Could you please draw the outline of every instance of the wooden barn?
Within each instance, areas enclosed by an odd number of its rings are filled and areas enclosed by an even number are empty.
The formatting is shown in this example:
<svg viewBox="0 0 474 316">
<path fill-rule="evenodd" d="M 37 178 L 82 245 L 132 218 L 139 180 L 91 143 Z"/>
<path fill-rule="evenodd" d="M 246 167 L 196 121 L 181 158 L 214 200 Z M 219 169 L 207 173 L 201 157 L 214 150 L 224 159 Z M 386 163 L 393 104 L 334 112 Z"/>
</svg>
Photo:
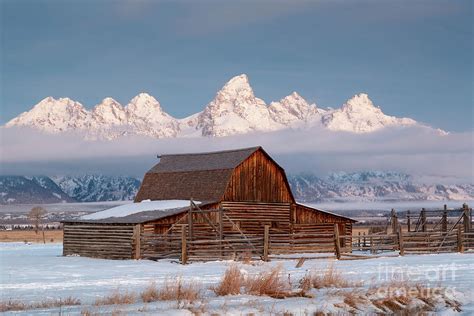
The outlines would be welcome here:
<svg viewBox="0 0 474 316">
<path fill-rule="evenodd" d="M 249 148 L 216 152 L 166 155 L 161 156 L 159 162 L 147 172 L 133 204 L 118 207 L 89 215 L 80 220 L 64 222 L 64 255 L 77 255 L 118 259 L 141 258 L 176 258 L 196 260 L 227 258 L 237 258 L 244 254 L 254 256 L 284 253 L 334 251 L 333 235 L 351 236 L 354 220 L 297 203 L 292 193 L 284 170 L 260 147 Z M 342 238 L 340 247 L 346 246 Z"/>
</svg>

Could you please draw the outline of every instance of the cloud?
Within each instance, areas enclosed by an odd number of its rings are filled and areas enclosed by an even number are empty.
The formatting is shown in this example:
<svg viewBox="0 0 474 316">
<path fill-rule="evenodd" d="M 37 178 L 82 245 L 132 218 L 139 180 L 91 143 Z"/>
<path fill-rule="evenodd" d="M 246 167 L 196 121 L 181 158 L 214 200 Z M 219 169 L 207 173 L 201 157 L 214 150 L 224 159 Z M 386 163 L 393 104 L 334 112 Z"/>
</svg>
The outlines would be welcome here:
<svg viewBox="0 0 474 316">
<path fill-rule="evenodd" d="M 157 162 L 156 154 L 210 151 L 262 145 L 289 173 L 313 172 L 321 176 L 334 171 L 386 170 L 404 172 L 425 177 L 457 179 L 458 182 L 472 182 L 474 178 L 473 154 L 474 150 L 474 132 L 454 133 L 443 136 L 433 129 L 424 127 L 412 127 L 408 128 L 391 128 L 368 134 L 354 134 L 342 132 L 332 132 L 322 128 L 314 128 L 307 130 L 291 130 L 218 138 L 189 138 L 155 139 L 147 137 L 127 137 L 111 141 L 88 141 L 75 134 L 49 135 L 28 129 L 10 128 L 1 128 L 1 174 L 45 174 L 49 175 L 62 174 L 93 173 L 115 174 L 140 176 Z"/>
</svg>

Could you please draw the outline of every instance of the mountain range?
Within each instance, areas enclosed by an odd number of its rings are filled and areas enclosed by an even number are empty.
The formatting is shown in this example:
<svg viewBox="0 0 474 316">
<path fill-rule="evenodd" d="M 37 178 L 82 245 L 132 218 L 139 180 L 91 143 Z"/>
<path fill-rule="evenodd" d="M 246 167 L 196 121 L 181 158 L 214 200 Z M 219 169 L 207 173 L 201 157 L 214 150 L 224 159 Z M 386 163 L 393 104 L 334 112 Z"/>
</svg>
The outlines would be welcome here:
<svg viewBox="0 0 474 316">
<path fill-rule="evenodd" d="M 419 183 L 410 175 L 394 172 L 375 172 L 371 171 L 350 173 L 338 172 L 321 178 L 311 174 L 289 175 L 289 182 L 296 199 L 302 202 L 340 202 L 397 201 L 444 200 L 458 200 L 463 201 L 474 200 L 474 184 L 425 184 Z M 40 176 L 35 177 L 13 176 L 0 176 L 0 204 L 34 204 L 72 202 L 90 202 L 132 200 L 140 185 L 140 180 L 133 177 L 123 176 L 88 175 L 80 176 L 56 176 L 52 177 Z"/>
<path fill-rule="evenodd" d="M 59 98 L 47 97 L 34 106 L 31 110 L 23 113 L 6 123 L 5 127 L 29 127 L 49 133 L 76 132 L 83 133 L 87 139 L 113 139 L 128 135 L 144 135 L 156 138 L 185 137 L 218 137 L 258 132 L 268 132 L 286 129 L 298 129 L 319 126 L 334 131 L 341 131 L 355 133 L 369 133 L 389 126 L 404 126 L 423 125 L 410 118 L 398 118 L 384 114 L 380 108 L 373 103 L 367 94 L 361 93 L 353 96 L 337 109 L 324 109 L 308 102 L 295 91 L 281 100 L 266 104 L 265 101 L 255 96 L 247 76 L 243 74 L 231 79 L 219 90 L 214 98 L 202 111 L 181 119 L 175 118 L 164 111 L 159 101 L 147 93 L 140 93 L 124 106 L 109 96 L 91 110 L 87 110 L 81 103 L 67 98 Z"/>
</svg>

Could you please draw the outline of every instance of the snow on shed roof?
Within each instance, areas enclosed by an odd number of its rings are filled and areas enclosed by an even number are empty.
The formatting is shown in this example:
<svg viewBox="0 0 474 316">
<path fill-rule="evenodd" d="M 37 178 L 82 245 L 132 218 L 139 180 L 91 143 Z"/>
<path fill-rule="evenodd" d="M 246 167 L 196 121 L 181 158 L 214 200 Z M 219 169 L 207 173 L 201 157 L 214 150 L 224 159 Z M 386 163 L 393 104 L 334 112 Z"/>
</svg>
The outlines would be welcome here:
<svg viewBox="0 0 474 316">
<path fill-rule="evenodd" d="M 161 211 L 165 212 L 174 209 L 181 209 L 190 206 L 190 200 L 163 200 L 155 201 L 145 200 L 139 203 L 132 203 L 119 206 L 108 209 L 98 212 L 82 216 L 81 219 L 84 220 L 100 220 L 110 218 L 119 218 L 126 217 L 133 214 L 150 211 Z M 201 202 L 193 201 L 197 204 Z"/>
</svg>

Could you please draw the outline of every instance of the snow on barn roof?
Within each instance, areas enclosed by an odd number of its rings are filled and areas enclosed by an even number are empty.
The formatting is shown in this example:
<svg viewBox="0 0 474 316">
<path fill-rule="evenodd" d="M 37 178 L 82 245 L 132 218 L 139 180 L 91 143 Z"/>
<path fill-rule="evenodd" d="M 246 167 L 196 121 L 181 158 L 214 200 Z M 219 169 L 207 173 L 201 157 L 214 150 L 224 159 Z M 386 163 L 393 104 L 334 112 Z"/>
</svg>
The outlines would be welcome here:
<svg viewBox="0 0 474 316">
<path fill-rule="evenodd" d="M 148 219 L 160 218 L 162 217 L 179 213 L 190 207 L 190 200 L 163 200 L 155 201 L 145 200 L 139 203 L 132 203 L 119 206 L 83 216 L 78 221 L 95 221 L 115 223 L 130 223 L 141 222 Z M 197 205 L 202 204 L 198 200 L 193 202 Z"/>
</svg>

